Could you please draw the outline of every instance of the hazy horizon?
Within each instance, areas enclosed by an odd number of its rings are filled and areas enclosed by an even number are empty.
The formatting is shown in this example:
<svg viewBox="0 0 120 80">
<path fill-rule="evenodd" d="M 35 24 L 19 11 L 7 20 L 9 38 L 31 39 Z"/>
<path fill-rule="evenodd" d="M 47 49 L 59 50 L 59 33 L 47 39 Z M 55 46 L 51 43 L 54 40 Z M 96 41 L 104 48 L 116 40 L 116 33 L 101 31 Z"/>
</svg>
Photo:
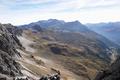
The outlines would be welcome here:
<svg viewBox="0 0 120 80">
<path fill-rule="evenodd" d="M 43 0 L 16 0 L 12 1 L 8 0 L 0 0 L 0 23 L 10 23 L 14 25 L 20 25 L 29 23 L 34 22 L 41 20 L 56 19 L 61 20 L 65 20 L 66 22 L 73 21 L 77 20 L 84 24 L 89 23 L 109 22 L 113 22 L 120 21 L 120 1 L 118 0 L 83 0 L 74 0 L 76 1 L 70 0 Z"/>
</svg>

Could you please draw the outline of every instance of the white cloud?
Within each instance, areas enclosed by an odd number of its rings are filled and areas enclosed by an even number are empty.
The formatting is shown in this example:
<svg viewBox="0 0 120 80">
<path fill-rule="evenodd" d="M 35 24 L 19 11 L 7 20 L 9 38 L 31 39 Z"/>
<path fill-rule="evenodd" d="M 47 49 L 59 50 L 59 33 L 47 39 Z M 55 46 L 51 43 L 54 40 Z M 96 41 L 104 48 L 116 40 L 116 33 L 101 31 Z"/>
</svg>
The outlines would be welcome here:
<svg viewBox="0 0 120 80">
<path fill-rule="evenodd" d="M 52 18 L 61 19 L 68 21 L 78 20 L 84 23 L 91 22 L 99 22 L 116 21 L 120 21 L 120 15 L 119 17 L 120 11 L 120 1 L 118 0 L 1 0 L 0 3 L 0 22 L 5 23 L 9 23 L 7 22 L 14 24 L 22 24 L 31 22 L 39 20 Z"/>
</svg>

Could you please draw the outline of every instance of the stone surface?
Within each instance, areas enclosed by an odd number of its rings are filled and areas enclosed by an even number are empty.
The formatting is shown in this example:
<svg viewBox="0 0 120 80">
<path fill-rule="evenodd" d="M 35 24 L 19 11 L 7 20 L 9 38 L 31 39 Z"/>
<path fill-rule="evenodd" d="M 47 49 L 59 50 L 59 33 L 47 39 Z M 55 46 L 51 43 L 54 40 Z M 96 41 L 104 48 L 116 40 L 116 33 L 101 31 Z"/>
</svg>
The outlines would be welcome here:
<svg viewBox="0 0 120 80">
<path fill-rule="evenodd" d="M 0 73 L 3 74 L 11 76 L 21 75 L 22 74 L 20 70 L 20 66 L 15 60 L 15 56 L 19 56 L 20 58 L 20 53 L 16 51 L 17 48 L 21 48 L 22 46 L 17 38 L 15 34 L 14 35 L 12 31 L 12 27 L 11 26 L 11 31 L 8 30 L 5 25 L 1 24 L 0 25 Z"/>
<path fill-rule="evenodd" d="M 120 57 L 112 64 L 111 65 L 108 69 L 107 69 L 99 72 L 96 77 L 95 80 L 120 80 Z"/>
</svg>

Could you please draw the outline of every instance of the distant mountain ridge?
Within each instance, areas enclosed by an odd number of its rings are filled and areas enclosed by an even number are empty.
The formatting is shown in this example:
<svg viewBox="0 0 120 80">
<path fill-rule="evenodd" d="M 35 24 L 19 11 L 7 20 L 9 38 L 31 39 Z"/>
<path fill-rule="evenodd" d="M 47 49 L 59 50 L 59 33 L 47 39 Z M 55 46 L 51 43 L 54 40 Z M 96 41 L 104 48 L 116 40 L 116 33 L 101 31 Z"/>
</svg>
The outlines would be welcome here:
<svg viewBox="0 0 120 80">
<path fill-rule="evenodd" d="M 117 44 L 119 44 L 120 46 L 120 36 L 119 38 L 120 34 L 120 22 L 111 22 L 109 23 L 105 23 L 91 24 L 87 24 L 88 28 L 89 28 L 94 31 L 106 37 Z"/>
<path fill-rule="evenodd" d="M 33 28 L 34 30 L 34 27 L 32 26 L 36 25 L 41 28 L 46 28 L 49 29 L 47 28 L 52 29 L 59 31 L 57 30 L 62 31 L 70 32 L 68 31 L 72 32 L 70 31 L 77 32 L 82 31 L 86 31 L 87 27 L 84 27 L 86 26 L 82 24 L 78 21 L 68 22 L 66 22 L 62 20 L 52 19 L 48 19 L 50 20 L 43 20 L 36 22 L 31 23 L 27 25 L 21 25 L 27 28 Z"/>
<path fill-rule="evenodd" d="M 46 30 L 46 32 L 50 30 L 51 31 L 53 31 L 52 35 L 59 35 L 55 37 L 57 38 L 55 39 L 59 38 L 58 39 L 63 41 L 66 40 L 71 40 L 69 39 L 74 40 L 72 38 L 76 38 L 74 39 L 76 41 L 78 39 L 80 40 L 77 41 L 81 42 L 85 41 L 83 40 L 85 39 L 86 42 L 85 43 L 85 44 L 90 42 L 88 40 L 95 42 L 96 44 L 97 45 L 103 49 L 104 47 L 103 54 L 102 51 L 100 55 L 103 57 L 103 56 L 106 57 L 104 56 L 108 57 L 108 55 L 109 55 L 110 58 L 110 54 L 108 54 L 106 54 L 106 49 L 108 49 L 112 47 L 119 48 L 119 46 L 110 41 L 106 38 L 89 29 L 84 25 L 78 21 L 68 22 L 66 22 L 62 20 L 52 19 L 48 19 L 50 20 L 43 20 L 36 22 L 31 23 L 27 25 L 24 25 L 20 26 L 20 27 L 28 29 L 36 30 L 37 31 L 41 31 Z M 74 34 L 78 33 L 77 35 L 79 35 L 77 39 L 76 35 Z M 82 36 L 85 38 L 83 39 L 80 39 L 80 38 Z M 46 35 L 52 34 L 50 33 Z M 66 39 L 65 37 L 66 34 Z M 68 38 L 69 36 L 70 38 Z M 64 35 L 61 35 L 62 34 Z"/>
<path fill-rule="evenodd" d="M 77 33 L 77 32 L 82 34 L 90 38 L 96 38 L 96 37 L 102 40 L 102 38 L 104 43 L 105 43 L 109 42 L 108 46 L 109 44 L 110 46 L 110 41 L 105 41 L 108 40 L 104 37 L 100 35 L 86 27 L 86 25 L 84 25 L 78 21 L 68 22 L 66 22 L 62 20 L 52 19 L 48 19 L 50 20 L 43 20 L 36 22 L 35 22 L 25 25 L 19 26 L 22 28 L 27 28 L 25 29 L 31 28 L 33 30 L 41 31 L 45 29 L 50 30 L 52 30 L 62 32 L 70 32 Z"/>
</svg>

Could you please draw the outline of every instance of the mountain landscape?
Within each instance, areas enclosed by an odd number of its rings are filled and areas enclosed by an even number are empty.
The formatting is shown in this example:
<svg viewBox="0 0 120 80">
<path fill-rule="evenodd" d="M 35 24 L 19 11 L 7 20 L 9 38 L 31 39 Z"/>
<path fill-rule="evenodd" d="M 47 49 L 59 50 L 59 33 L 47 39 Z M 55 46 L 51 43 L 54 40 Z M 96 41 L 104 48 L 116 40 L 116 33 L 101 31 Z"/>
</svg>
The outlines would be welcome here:
<svg viewBox="0 0 120 80">
<path fill-rule="evenodd" d="M 120 30 L 120 22 L 112 22 L 108 23 L 104 23 L 92 24 L 87 24 L 88 28 L 89 28 L 94 31 L 106 37 L 115 43 L 120 45 L 120 36 L 119 38 Z"/>
<path fill-rule="evenodd" d="M 120 80 L 120 22 L 120 0 L 0 0 L 0 80 Z"/>
<path fill-rule="evenodd" d="M 14 26 L 11 24 L 0 24 L 0 55 L 1 59 L 0 72 L 0 80 L 31 80 L 62 80 L 119 80 L 119 72 L 117 72 L 119 69 L 119 60 L 120 46 L 115 43 L 110 39 L 103 36 L 97 33 L 93 31 L 88 28 L 87 27 L 87 26 L 83 24 L 78 21 L 68 22 L 66 22 L 62 20 L 52 19 L 48 19 L 50 20 L 42 20 L 40 21 L 18 26 Z M 115 77 L 113 75 L 117 74 Z"/>
</svg>

